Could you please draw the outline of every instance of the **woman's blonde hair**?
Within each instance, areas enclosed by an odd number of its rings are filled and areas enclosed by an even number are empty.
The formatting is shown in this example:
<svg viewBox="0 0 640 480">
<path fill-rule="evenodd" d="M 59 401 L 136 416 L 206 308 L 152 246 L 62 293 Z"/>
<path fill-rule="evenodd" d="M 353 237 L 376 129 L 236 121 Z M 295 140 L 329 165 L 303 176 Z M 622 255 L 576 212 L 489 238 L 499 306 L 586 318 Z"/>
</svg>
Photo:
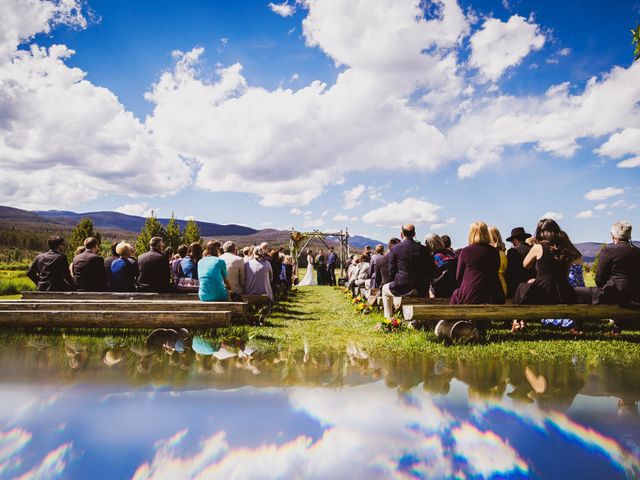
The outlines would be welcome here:
<svg viewBox="0 0 640 480">
<path fill-rule="evenodd" d="M 491 245 L 491 236 L 488 227 L 486 223 L 479 221 L 477 221 L 471 224 L 468 237 L 468 244 Z"/>
<path fill-rule="evenodd" d="M 499 250 L 505 253 L 506 249 L 505 244 L 497 227 L 493 226 L 489 226 L 489 231 L 491 239 L 491 244 Z"/>
<path fill-rule="evenodd" d="M 133 247 L 129 244 L 123 241 L 123 242 L 118 243 L 115 249 L 117 255 L 121 256 L 124 255 L 131 255 L 133 251 Z"/>
</svg>

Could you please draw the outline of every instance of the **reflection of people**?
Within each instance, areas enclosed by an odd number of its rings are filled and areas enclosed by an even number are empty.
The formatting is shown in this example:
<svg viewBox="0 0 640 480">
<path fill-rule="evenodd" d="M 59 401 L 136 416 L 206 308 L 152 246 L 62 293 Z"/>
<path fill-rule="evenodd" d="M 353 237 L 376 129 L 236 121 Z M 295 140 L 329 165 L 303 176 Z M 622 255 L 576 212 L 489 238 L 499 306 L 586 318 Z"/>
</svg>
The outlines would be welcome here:
<svg viewBox="0 0 640 480">
<path fill-rule="evenodd" d="M 73 280 L 70 275 L 68 262 L 64 252 L 66 247 L 64 239 L 58 236 L 49 237 L 48 244 L 49 250 L 38 255 L 33 262 L 26 275 L 36 284 L 37 291 L 68 291 L 73 289 Z"/>
</svg>

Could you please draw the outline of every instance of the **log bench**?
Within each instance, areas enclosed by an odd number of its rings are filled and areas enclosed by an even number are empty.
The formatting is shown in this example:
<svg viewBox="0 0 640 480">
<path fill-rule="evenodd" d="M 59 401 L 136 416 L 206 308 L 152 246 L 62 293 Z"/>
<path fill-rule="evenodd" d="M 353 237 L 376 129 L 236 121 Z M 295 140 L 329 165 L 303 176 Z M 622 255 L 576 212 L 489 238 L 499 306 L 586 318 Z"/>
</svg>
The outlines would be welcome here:
<svg viewBox="0 0 640 480">
<path fill-rule="evenodd" d="M 207 328 L 224 327 L 230 325 L 231 311 L 166 311 L 162 310 L 148 311 L 87 310 L 37 310 L 33 311 L 19 310 L 2 310 L 0 314 L 0 327 L 60 327 L 83 328 L 122 328 L 135 329 L 142 328 L 147 329 L 163 327 Z"/>
<path fill-rule="evenodd" d="M 73 291 L 67 292 L 35 291 L 21 291 L 22 300 L 132 300 L 155 301 L 159 300 L 180 301 L 196 301 L 201 303 L 197 293 L 178 293 L 174 292 L 166 293 L 142 292 L 95 292 Z M 261 306 L 269 304 L 269 298 L 265 295 L 243 295 L 243 301 L 251 305 Z"/>
</svg>

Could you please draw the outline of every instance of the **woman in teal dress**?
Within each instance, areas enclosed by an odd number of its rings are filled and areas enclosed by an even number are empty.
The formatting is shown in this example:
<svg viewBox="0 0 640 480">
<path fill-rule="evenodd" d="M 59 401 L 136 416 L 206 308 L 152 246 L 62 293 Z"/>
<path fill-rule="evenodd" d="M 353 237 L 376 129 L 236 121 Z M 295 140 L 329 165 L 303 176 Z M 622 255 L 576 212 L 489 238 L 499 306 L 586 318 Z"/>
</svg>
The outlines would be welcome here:
<svg viewBox="0 0 640 480">
<path fill-rule="evenodd" d="M 218 301 L 228 301 L 229 297 L 230 284 L 227 278 L 227 270 L 225 261 L 219 258 L 221 251 L 221 246 L 220 242 L 214 241 L 209 241 L 206 246 L 205 251 L 205 256 L 198 263 L 199 292 L 198 292 L 200 300 L 209 302 Z"/>
</svg>

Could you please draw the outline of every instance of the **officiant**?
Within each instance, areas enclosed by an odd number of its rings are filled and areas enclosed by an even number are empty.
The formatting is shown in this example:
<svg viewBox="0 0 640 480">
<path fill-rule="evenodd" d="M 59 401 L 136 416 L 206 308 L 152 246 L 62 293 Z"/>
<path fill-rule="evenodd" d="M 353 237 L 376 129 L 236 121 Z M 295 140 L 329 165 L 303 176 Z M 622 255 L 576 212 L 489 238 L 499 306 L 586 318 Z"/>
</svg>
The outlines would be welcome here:
<svg viewBox="0 0 640 480">
<path fill-rule="evenodd" d="M 316 264 L 317 272 L 317 279 L 318 285 L 327 285 L 328 283 L 327 278 L 328 274 L 327 269 L 326 259 L 324 255 L 323 250 L 319 250 L 318 254 L 315 260 Z"/>
</svg>

